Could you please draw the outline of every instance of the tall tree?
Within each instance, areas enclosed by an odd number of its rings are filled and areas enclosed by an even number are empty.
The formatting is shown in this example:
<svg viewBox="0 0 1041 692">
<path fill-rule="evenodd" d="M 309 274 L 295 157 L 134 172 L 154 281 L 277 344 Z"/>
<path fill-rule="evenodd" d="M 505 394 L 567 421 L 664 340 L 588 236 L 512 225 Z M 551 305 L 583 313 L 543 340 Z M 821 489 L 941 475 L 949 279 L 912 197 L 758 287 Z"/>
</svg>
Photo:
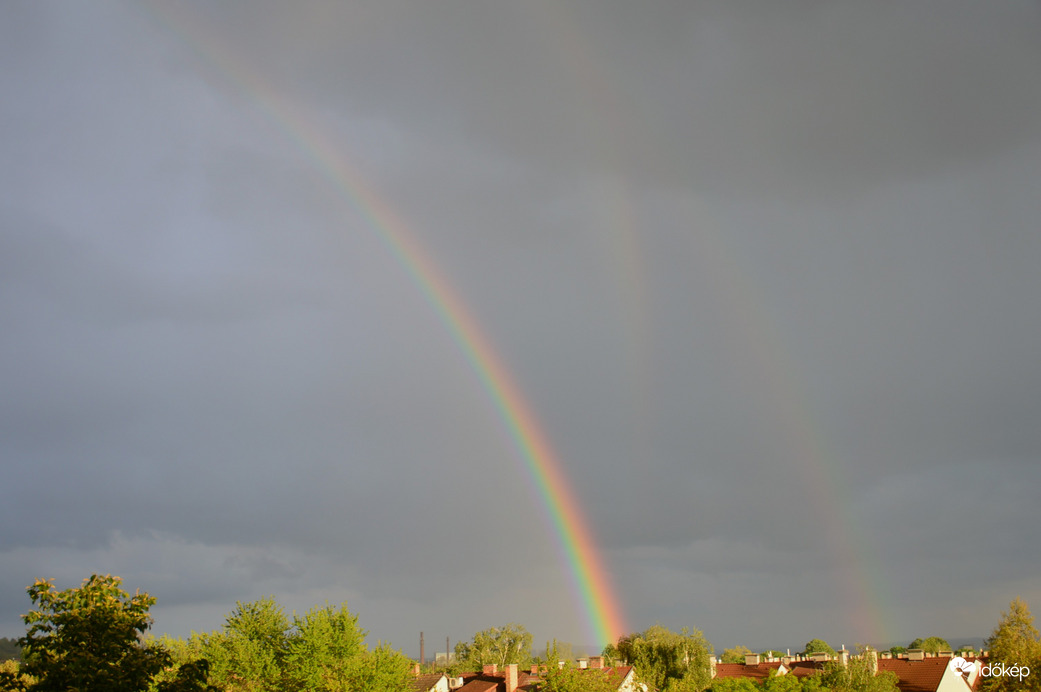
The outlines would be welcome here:
<svg viewBox="0 0 1041 692">
<path fill-rule="evenodd" d="M 484 665 L 496 663 L 499 667 L 512 663 L 516 663 L 523 667 L 530 664 L 531 658 L 532 635 L 521 625 L 511 623 L 501 627 L 493 627 L 475 634 L 471 642 L 459 642 L 454 649 L 458 659 L 465 660 L 472 669 L 479 669 Z"/>
<path fill-rule="evenodd" d="M 989 652 L 989 663 L 992 669 L 1002 664 L 1006 667 L 1027 666 L 1031 673 L 1020 680 L 1016 677 L 1005 675 L 988 677 L 983 680 L 984 689 L 990 692 L 1003 692 L 1015 690 L 1041 690 L 1041 641 L 1038 630 L 1033 624 L 1034 619 L 1025 601 L 1018 597 L 1010 602 L 1008 611 L 1002 613 L 1001 618 L 985 645 Z"/>
<path fill-rule="evenodd" d="M 139 592 L 131 596 L 120 588 L 122 580 L 117 576 L 95 574 L 85 580 L 79 588 L 56 590 L 52 580 L 36 580 L 27 590 L 35 607 L 22 617 L 28 629 L 26 636 L 20 639 L 23 657 L 20 673 L 34 677 L 36 681 L 27 688 L 32 692 L 54 692 L 72 690 L 83 692 L 129 692 L 146 690 L 152 679 L 171 660 L 165 650 L 144 645 L 140 639 L 153 622 L 148 611 L 157 599 Z"/>
<path fill-rule="evenodd" d="M 344 604 L 337 608 L 327 605 L 320 608 L 314 608 L 302 617 L 294 617 L 295 633 L 287 642 L 286 664 L 287 674 L 294 687 L 309 690 L 349 688 L 351 682 L 358 674 L 359 661 L 366 652 L 364 640 L 366 632 L 357 625 L 357 616 L 350 613 Z"/>
<path fill-rule="evenodd" d="M 644 632 L 636 633 L 620 638 L 614 649 L 614 656 L 627 661 L 634 666 L 637 679 L 654 689 L 703 689 L 708 686 L 711 677 L 709 659 L 710 645 L 699 630 L 685 628 L 679 633 L 673 632 L 660 625 L 654 625 Z"/>
<path fill-rule="evenodd" d="M 235 610 L 228 615 L 222 631 L 201 635 L 201 647 L 211 665 L 210 678 L 219 686 L 235 692 L 280 692 L 283 688 L 283 665 L 287 652 L 287 640 L 290 624 L 282 608 L 273 598 L 264 598 L 251 602 L 237 602 Z"/>
</svg>

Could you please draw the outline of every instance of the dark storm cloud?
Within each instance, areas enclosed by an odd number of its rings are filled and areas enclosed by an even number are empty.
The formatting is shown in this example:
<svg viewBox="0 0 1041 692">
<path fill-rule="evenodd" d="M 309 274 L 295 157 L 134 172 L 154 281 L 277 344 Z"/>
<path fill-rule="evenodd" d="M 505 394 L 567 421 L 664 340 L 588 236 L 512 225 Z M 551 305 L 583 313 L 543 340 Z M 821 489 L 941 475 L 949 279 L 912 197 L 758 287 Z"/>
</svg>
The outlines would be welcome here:
<svg viewBox="0 0 1041 692">
<path fill-rule="evenodd" d="M 1030 530 L 1037 522 L 1039 284 L 1038 8 L 1028 3 L 723 3 L 511 6 L 358 2 L 235 6 L 103 4 L 91 12 L 51 3 L 4 8 L 0 145 L 0 451 L 6 478 L 0 489 L 0 635 L 16 635 L 27 583 L 41 575 L 71 586 L 92 571 L 114 571 L 159 597 L 158 628 L 181 634 L 217 626 L 236 601 L 273 593 L 294 609 L 347 598 L 370 633 L 412 652 L 415 631 L 444 627 L 455 640 L 508 620 L 580 644 L 587 636 L 540 493 L 472 367 L 408 268 L 387 250 L 387 219 L 370 219 L 315 159 L 343 157 L 356 167 L 456 288 L 531 404 L 602 544 L 632 628 L 697 625 L 718 645 L 799 646 L 816 635 L 847 646 L 871 636 L 984 635 L 1011 596 L 1041 597 Z M 868 603 L 886 631 L 856 620 L 851 603 Z M 756 633 L 733 614 L 757 612 Z"/>
</svg>

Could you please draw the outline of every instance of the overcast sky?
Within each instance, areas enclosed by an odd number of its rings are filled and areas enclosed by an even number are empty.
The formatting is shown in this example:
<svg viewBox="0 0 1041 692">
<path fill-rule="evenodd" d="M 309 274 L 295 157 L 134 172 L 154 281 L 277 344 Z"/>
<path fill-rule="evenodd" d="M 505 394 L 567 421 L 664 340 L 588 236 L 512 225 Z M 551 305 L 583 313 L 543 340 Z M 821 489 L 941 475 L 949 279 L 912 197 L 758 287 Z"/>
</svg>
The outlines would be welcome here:
<svg viewBox="0 0 1041 692">
<path fill-rule="evenodd" d="M 289 611 L 345 600 L 371 634 L 415 656 L 424 630 L 428 653 L 493 625 L 522 622 L 536 638 L 592 643 L 542 500 L 492 400 L 443 319 L 386 240 L 408 240 L 449 281 L 529 402 L 594 530 L 629 628 L 697 626 L 716 647 L 797 648 L 817 636 L 835 645 L 986 636 L 1015 595 L 1041 610 L 1041 5 L 1032 1 L 399 2 L 25 2 L 0 5 L 0 636 L 22 635 L 27 586 L 38 576 L 71 588 L 93 572 L 112 572 L 157 597 L 155 633 L 215 630 L 237 601 L 273 594 Z M 327 166 L 351 168 L 359 184 L 347 187 Z M 373 214 L 375 199 L 398 220 Z"/>
</svg>

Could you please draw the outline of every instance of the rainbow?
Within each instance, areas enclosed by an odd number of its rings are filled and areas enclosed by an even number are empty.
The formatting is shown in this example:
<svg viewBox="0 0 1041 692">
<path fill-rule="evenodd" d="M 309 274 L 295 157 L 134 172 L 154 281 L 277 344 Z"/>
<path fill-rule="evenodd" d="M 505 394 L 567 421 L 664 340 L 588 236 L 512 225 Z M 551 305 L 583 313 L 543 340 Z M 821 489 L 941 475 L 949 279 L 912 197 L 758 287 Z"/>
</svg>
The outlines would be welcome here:
<svg viewBox="0 0 1041 692">
<path fill-rule="evenodd" d="M 435 312 L 479 380 L 516 447 L 552 525 L 574 590 L 579 596 L 589 635 L 601 645 L 613 642 L 628 631 L 620 603 L 580 503 L 570 485 L 560 461 L 521 390 L 492 343 L 452 285 L 415 238 L 408 225 L 344 157 L 336 154 L 342 147 L 289 101 L 279 96 L 256 72 L 248 68 L 202 21 L 175 3 L 148 4 L 150 18 L 192 48 L 202 59 L 241 90 L 286 135 L 363 218 Z"/>
</svg>

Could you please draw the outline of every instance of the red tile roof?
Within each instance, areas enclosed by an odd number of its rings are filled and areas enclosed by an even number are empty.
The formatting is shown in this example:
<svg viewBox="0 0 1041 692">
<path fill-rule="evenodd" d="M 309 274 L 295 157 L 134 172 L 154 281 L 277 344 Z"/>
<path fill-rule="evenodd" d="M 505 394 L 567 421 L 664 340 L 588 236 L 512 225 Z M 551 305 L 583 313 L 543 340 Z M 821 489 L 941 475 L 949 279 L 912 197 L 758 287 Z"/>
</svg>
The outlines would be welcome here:
<svg viewBox="0 0 1041 692">
<path fill-rule="evenodd" d="M 930 657 L 915 661 L 895 658 L 887 659 L 883 658 L 878 661 L 878 668 L 879 672 L 888 671 L 895 672 L 899 679 L 897 685 L 901 692 L 935 692 L 951 659 L 947 657 Z"/>
<path fill-rule="evenodd" d="M 430 673 L 428 674 L 422 674 L 416 677 L 413 682 L 413 689 L 417 692 L 429 692 L 445 674 L 441 673 Z"/>
<path fill-rule="evenodd" d="M 745 678 L 764 679 L 769 677 L 779 669 L 781 662 L 777 661 L 773 662 L 764 662 L 754 665 L 749 665 L 742 663 L 718 663 L 716 666 L 716 677 L 721 678 Z"/>
</svg>

